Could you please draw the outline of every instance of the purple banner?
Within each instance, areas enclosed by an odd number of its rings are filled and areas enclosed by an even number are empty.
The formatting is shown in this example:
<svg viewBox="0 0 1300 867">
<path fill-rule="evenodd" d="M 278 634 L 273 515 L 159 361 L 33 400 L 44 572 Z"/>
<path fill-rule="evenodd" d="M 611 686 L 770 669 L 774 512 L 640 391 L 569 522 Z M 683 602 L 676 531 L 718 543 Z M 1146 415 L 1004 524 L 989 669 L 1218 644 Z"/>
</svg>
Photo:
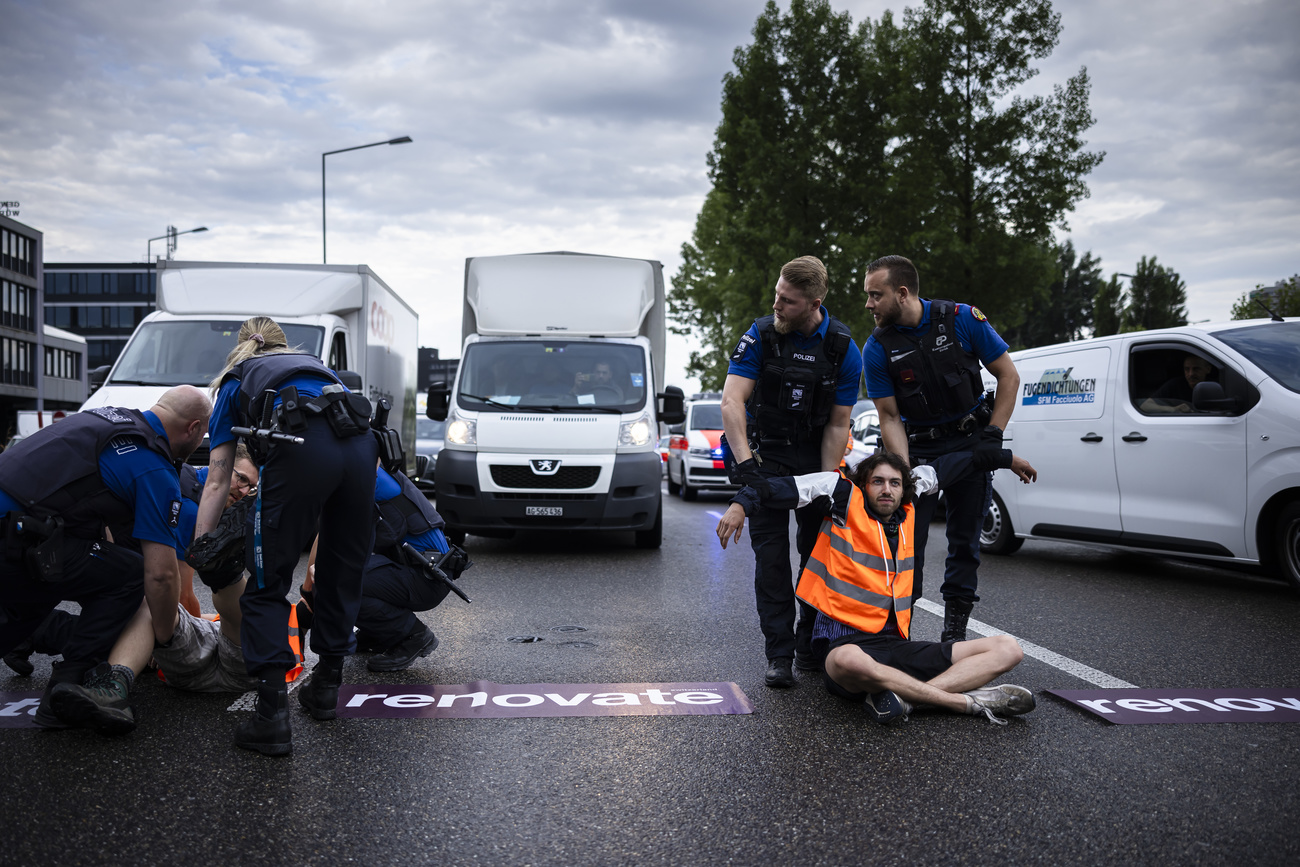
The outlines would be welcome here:
<svg viewBox="0 0 1300 867">
<path fill-rule="evenodd" d="M 1092 690 L 1049 690 L 1045 691 L 1114 724 L 1147 724 L 1300 722 L 1300 688 L 1280 689 L 1126 689 Z"/>
<path fill-rule="evenodd" d="M 479 718 L 578 717 L 628 715 L 711 715 L 752 713 L 753 707 L 736 683 L 548 684 L 499 684 L 489 681 L 476 681 L 468 684 L 427 686 L 398 684 L 344 685 L 339 690 L 338 716 L 348 718 Z"/>
<path fill-rule="evenodd" d="M 38 728 L 33 719 L 42 694 L 41 690 L 34 691 L 8 692 L 0 692 L 0 728 Z"/>
</svg>

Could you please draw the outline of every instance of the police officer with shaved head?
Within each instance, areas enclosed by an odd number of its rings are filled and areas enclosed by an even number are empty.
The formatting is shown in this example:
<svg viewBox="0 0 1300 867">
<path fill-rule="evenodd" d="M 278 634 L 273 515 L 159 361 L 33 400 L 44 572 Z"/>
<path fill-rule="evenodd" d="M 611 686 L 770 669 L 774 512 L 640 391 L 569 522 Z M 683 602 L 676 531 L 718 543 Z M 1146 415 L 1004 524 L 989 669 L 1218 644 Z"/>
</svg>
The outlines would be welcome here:
<svg viewBox="0 0 1300 867">
<path fill-rule="evenodd" d="M 4 548 L 0 563 L 0 656 L 21 644 L 62 600 L 79 602 L 82 611 L 52 675 L 34 719 L 46 728 L 66 728 L 49 701 L 51 691 L 60 683 L 80 683 L 85 673 L 106 658 L 115 640 L 139 606 L 142 592 L 154 617 L 154 639 L 164 645 L 171 640 L 172 617 L 180 595 L 176 530 L 182 506 L 177 467 L 202 442 L 212 405 L 204 393 L 190 385 L 169 389 L 148 411 L 106 406 L 80 412 L 34 434 L 0 454 L 0 511 Z M 132 522 L 141 553 L 104 540 L 107 525 Z"/>
</svg>

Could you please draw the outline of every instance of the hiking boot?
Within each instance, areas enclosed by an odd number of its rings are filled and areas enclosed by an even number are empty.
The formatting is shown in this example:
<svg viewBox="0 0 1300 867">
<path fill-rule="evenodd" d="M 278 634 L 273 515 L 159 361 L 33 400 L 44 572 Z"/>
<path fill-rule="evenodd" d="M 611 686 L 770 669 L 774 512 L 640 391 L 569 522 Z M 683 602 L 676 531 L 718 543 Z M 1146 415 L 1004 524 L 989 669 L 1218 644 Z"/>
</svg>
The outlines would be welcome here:
<svg viewBox="0 0 1300 867">
<path fill-rule="evenodd" d="M 1036 701 L 1031 691 L 1024 687 L 1008 684 L 1003 684 L 993 687 L 986 687 L 965 692 L 968 702 L 967 714 L 976 715 L 984 714 L 991 722 L 1004 726 L 1007 722 L 994 716 L 995 712 L 1010 716 L 1025 714 L 1034 710 L 1036 706 Z"/>
<path fill-rule="evenodd" d="M 316 720 L 331 720 L 336 718 L 337 714 L 336 710 L 339 686 L 341 685 L 343 661 L 342 657 L 322 657 L 314 668 L 307 684 L 297 691 L 301 707 Z"/>
<path fill-rule="evenodd" d="M 940 639 L 941 642 L 952 641 L 967 641 L 967 624 L 973 608 L 973 603 L 966 600 L 946 600 L 945 605 L 944 623 Z"/>
<path fill-rule="evenodd" d="M 3 661 L 17 676 L 28 677 L 34 673 L 34 665 L 29 661 L 29 657 L 35 651 L 29 639 L 23 641 L 9 652 L 3 656 Z"/>
<path fill-rule="evenodd" d="M 906 722 L 913 707 L 891 691 L 885 690 L 868 695 L 866 704 L 875 721 L 883 725 L 888 725 L 898 722 Z"/>
<path fill-rule="evenodd" d="M 254 716 L 241 722 L 236 731 L 234 741 L 236 746 L 273 756 L 289 755 L 292 751 L 291 728 L 288 711 L 287 684 L 281 676 L 278 680 L 262 680 L 258 687 L 258 697 Z"/>
<path fill-rule="evenodd" d="M 437 647 L 439 642 L 432 630 L 425 627 L 422 631 L 409 636 L 388 650 L 371 658 L 366 665 L 369 670 L 379 672 L 400 671 L 409 668 L 417 658 L 428 657 Z"/>
<path fill-rule="evenodd" d="M 789 658 L 778 658 L 769 661 L 765 676 L 765 684 L 772 688 L 788 688 L 795 685 L 795 679 L 791 667 L 793 661 Z"/>
<path fill-rule="evenodd" d="M 60 720 L 71 725 L 90 728 L 105 736 L 125 735 L 136 728 L 136 720 L 129 702 L 129 696 L 134 677 L 133 671 L 124 666 L 111 666 L 107 663 L 101 663 L 89 672 L 84 685 L 67 682 L 56 684 L 50 692 L 50 707 Z"/>
</svg>

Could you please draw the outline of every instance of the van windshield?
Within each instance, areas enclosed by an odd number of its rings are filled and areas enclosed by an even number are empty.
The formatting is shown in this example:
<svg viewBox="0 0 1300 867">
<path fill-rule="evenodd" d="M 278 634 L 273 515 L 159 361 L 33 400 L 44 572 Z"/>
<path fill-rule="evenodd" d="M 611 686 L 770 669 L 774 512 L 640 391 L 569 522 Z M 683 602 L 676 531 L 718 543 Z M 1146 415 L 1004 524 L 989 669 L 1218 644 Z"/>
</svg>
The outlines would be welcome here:
<svg viewBox="0 0 1300 867">
<path fill-rule="evenodd" d="M 692 408 L 690 430 L 723 430 L 722 416 L 720 404 L 699 404 Z"/>
<path fill-rule="evenodd" d="M 1300 392 L 1300 322 L 1271 323 L 1217 332 L 1213 335 L 1247 358 L 1286 388 L 1294 392 Z"/>
<path fill-rule="evenodd" d="M 173 386 L 186 384 L 204 387 L 222 370 L 227 356 L 234 346 L 242 321 L 161 321 L 142 324 L 124 351 L 109 382 L 124 384 Z M 282 325 L 290 346 L 319 357 L 324 333 L 323 327 L 298 324 Z"/>
<path fill-rule="evenodd" d="M 591 341 L 526 341 L 479 342 L 468 345 L 460 366 L 461 370 L 457 401 L 462 408 L 480 411 L 506 411 L 516 408 L 603 412 L 630 412 L 644 407 L 647 393 L 646 355 L 639 345 Z"/>
</svg>

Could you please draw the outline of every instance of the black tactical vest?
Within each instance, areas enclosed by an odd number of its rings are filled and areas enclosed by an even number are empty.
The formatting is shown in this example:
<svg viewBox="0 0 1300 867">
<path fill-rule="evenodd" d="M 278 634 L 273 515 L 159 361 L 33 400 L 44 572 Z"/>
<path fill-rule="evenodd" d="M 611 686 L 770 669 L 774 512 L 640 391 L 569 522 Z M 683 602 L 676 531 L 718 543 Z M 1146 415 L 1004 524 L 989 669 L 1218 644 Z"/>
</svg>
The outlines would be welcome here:
<svg viewBox="0 0 1300 867">
<path fill-rule="evenodd" d="M 205 483 L 199 480 L 196 467 L 186 463 L 179 466 L 179 478 L 181 494 L 196 504 L 200 503 Z"/>
<path fill-rule="evenodd" d="M 961 346 L 955 330 L 956 305 L 951 301 L 935 300 L 930 302 L 930 329 L 922 338 L 902 333 L 892 326 L 879 327 L 873 333 L 873 337 L 884 348 L 900 414 L 907 423 L 913 425 L 934 425 L 958 418 L 976 407 L 983 392 L 981 369 L 978 357 Z"/>
<path fill-rule="evenodd" d="M 805 349 L 796 349 L 790 339 L 776 331 L 772 314 L 756 321 L 761 348 L 762 366 L 760 374 L 747 406 L 761 442 L 820 445 L 822 430 L 829 418 L 838 384 L 838 373 L 851 341 L 849 328 L 827 312 L 829 321 L 825 335 L 817 344 Z"/>
<path fill-rule="evenodd" d="M 133 509 L 109 490 L 99 472 L 100 453 L 118 437 L 124 438 L 121 448 L 147 448 L 159 453 L 170 465 L 174 462 L 166 436 L 157 433 L 139 410 L 113 407 L 99 407 L 70 415 L 55 425 L 41 430 L 6 450 L 0 457 L 0 488 L 22 504 L 29 513 L 40 517 L 59 516 L 65 521 L 65 532 L 78 538 L 99 539 L 105 525 L 129 526 L 134 520 Z"/>
<path fill-rule="evenodd" d="M 446 524 L 424 494 L 401 472 L 391 474 L 401 487 L 401 492 L 393 498 L 376 504 L 381 518 L 376 529 L 374 550 L 381 553 L 400 547 L 402 540 L 409 536 L 417 536 L 432 529 L 441 528 Z"/>
<path fill-rule="evenodd" d="M 312 354 L 288 352 L 257 355 L 245 360 L 233 368 L 223 377 L 222 384 L 232 379 L 240 381 L 238 407 L 243 425 L 256 426 L 260 421 L 263 409 L 264 392 L 269 389 L 278 389 L 281 383 L 293 376 L 304 374 L 316 375 L 334 383 L 339 382 L 336 374 Z"/>
</svg>

